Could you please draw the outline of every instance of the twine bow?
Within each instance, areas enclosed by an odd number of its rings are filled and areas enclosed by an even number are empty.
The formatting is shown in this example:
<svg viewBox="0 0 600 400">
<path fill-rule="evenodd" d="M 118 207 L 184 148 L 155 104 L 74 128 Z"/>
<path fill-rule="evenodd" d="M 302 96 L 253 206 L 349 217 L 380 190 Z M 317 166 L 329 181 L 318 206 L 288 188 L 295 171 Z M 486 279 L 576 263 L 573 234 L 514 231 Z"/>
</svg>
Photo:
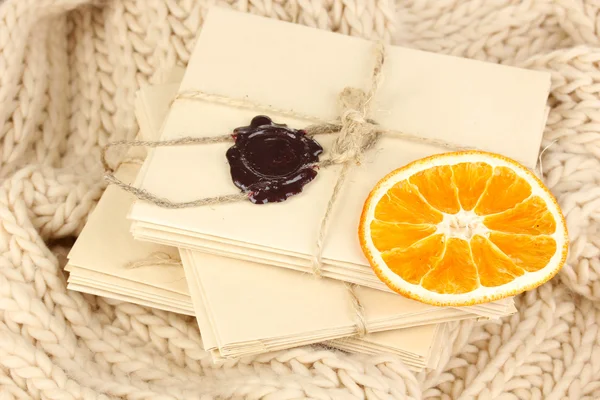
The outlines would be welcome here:
<svg viewBox="0 0 600 400">
<path fill-rule="evenodd" d="M 384 45 L 380 43 L 376 47 L 374 68 L 370 78 L 369 88 L 366 92 L 357 88 L 347 87 L 342 90 L 338 98 L 340 113 L 338 120 L 333 122 L 321 120 L 312 116 L 261 104 L 245 99 L 239 99 L 206 93 L 201 91 L 191 91 L 180 93 L 172 102 L 183 100 L 214 102 L 232 107 L 277 114 L 317 122 L 305 129 L 307 135 L 338 134 L 329 152 L 329 157 L 316 165 L 323 168 L 333 165 L 342 165 L 331 196 L 322 219 L 312 260 L 312 271 L 314 276 L 322 277 L 322 249 L 331 214 L 348 172 L 353 164 L 360 164 L 364 152 L 373 147 L 382 134 L 392 135 L 407 140 L 434 145 L 453 150 L 463 150 L 468 149 L 442 140 L 425 138 L 393 130 L 383 129 L 369 118 L 371 101 L 379 86 L 385 56 Z M 199 199 L 187 202 L 173 202 L 123 182 L 114 176 L 114 171 L 106 162 L 106 153 L 109 147 L 118 146 L 132 146 L 155 147 L 197 144 L 206 144 L 233 141 L 232 135 L 220 135 L 208 137 L 191 137 L 162 141 L 121 141 L 110 143 L 104 147 L 102 154 L 102 162 L 105 168 L 105 179 L 110 183 L 116 185 L 140 199 L 164 208 L 184 208 L 227 203 L 246 200 L 249 194 L 242 193 L 216 197 Z M 357 335 L 363 336 L 368 332 L 362 306 L 354 289 L 355 285 L 345 283 L 350 295 L 353 308 L 356 314 Z"/>
</svg>

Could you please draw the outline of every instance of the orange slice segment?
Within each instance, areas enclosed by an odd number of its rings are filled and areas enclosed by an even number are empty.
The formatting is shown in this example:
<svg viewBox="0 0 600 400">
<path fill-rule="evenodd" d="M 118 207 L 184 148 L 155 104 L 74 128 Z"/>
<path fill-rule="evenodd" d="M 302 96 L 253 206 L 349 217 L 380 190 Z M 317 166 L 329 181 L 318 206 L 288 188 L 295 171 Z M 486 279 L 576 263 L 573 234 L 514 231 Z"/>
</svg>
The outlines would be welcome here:
<svg viewBox="0 0 600 400">
<path fill-rule="evenodd" d="M 537 235 L 554 233 L 556 229 L 556 220 L 542 198 L 538 196 L 534 196 L 510 209 L 498 214 L 485 217 L 484 224 L 490 229 L 509 233 Z"/>
<path fill-rule="evenodd" d="M 409 181 L 416 186 L 426 201 L 433 207 L 442 212 L 455 214 L 459 212 L 461 208 L 458 198 L 457 188 L 453 181 L 453 172 L 451 166 L 439 166 L 441 167 L 425 170 L 417 173 L 411 176 Z"/>
<path fill-rule="evenodd" d="M 472 259 L 468 242 L 462 239 L 452 237 L 447 240 L 446 247 L 443 257 L 422 280 L 421 286 L 427 290 L 442 294 L 459 294 L 471 292 L 479 286 L 477 268 Z"/>
<path fill-rule="evenodd" d="M 503 253 L 495 248 L 489 240 L 480 235 L 476 235 L 471 238 L 470 245 L 474 261 L 477 267 L 481 285 L 488 287 L 494 287 L 503 285 L 512 281 L 517 277 L 521 276 L 526 272 L 521 268 L 517 267 L 511 259 Z"/>
<path fill-rule="evenodd" d="M 429 236 L 436 231 L 436 225 L 418 224 L 396 223 L 374 220 L 371 224 L 371 230 L 374 236 L 374 243 L 377 249 L 382 252 L 395 249 L 404 249 L 412 245 L 416 242 Z"/>
<path fill-rule="evenodd" d="M 568 237 L 564 218 L 555 199 L 541 181 L 526 168 L 512 160 L 496 154 L 474 151 L 467 151 L 436 155 L 416 161 L 394 171 L 382 179 L 370 193 L 364 205 L 359 228 L 359 237 L 362 250 L 376 275 L 391 289 L 410 298 L 434 305 L 455 306 L 470 305 L 502 299 L 536 287 L 551 279 L 564 264 L 568 250 Z"/>
<path fill-rule="evenodd" d="M 397 183 L 386 193 L 377 206 L 375 212 L 375 218 L 382 221 L 401 223 L 424 224 L 436 224 L 442 221 L 443 215 L 437 210 L 430 206 L 420 194 L 417 187 L 411 184 L 407 181 L 402 181 Z"/>
<path fill-rule="evenodd" d="M 506 167 L 495 167 L 491 178 L 488 182 L 485 190 L 476 206 L 474 211 L 479 215 L 488 215 L 504 211 L 514 207 L 519 203 L 527 198 L 531 195 L 532 188 L 528 182 L 517 174 L 513 169 Z"/>
<path fill-rule="evenodd" d="M 454 181 L 457 188 L 460 204 L 463 210 L 468 211 L 472 210 L 478 202 L 486 187 L 488 180 L 492 177 L 493 168 L 488 164 L 481 162 L 464 162 L 452 166 Z"/>
<path fill-rule="evenodd" d="M 491 232 L 488 239 L 507 256 L 512 260 L 515 265 L 529 272 L 533 272 L 538 271 L 546 266 L 557 250 L 557 244 L 555 239 L 549 236 L 518 235 L 495 232 Z"/>
<path fill-rule="evenodd" d="M 382 253 L 382 257 L 390 268 L 397 274 L 403 276 L 409 283 L 418 284 L 425 275 L 436 265 L 444 250 L 444 235 L 435 235 L 427 238 L 414 244 L 410 247 L 405 249 L 397 249 Z"/>
</svg>

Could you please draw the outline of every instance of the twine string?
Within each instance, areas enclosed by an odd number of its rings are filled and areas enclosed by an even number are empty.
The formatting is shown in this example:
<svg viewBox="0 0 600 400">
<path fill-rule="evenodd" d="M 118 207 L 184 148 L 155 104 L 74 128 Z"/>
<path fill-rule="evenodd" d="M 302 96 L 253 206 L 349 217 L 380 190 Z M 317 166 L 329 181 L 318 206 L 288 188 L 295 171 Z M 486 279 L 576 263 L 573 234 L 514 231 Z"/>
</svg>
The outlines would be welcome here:
<svg viewBox="0 0 600 400">
<path fill-rule="evenodd" d="M 312 270 L 314 275 L 322 276 L 322 251 L 324 242 L 328 229 L 332 211 L 341 191 L 352 162 L 359 164 L 364 152 L 374 146 L 379 136 L 376 125 L 371 121 L 367 119 L 371 101 L 381 81 L 381 73 L 385 55 L 383 45 L 379 43 L 376 53 L 375 64 L 371 78 L 371 84 L 368 92 L 366 93 L 360 89 L 347 87 L 343 89 L 338 98 L 338 104 L 341 111 L 341 128 L 338 135 L 331 148 L 329 159 L 334 164 L 343 164 L 334 187 L 321 222 L 312 260 Z"/>
<path fill-rule="evenodd" d="M 358 88 L 346 87 L 338 95 L 338 105 L 340 109 L 340 115 L 337 121 L 326 121 L 316 117 L 255 102 L 245 98 L 240 99 L 193 90 L 179 93 L 172 102 L 183 100 L 212 102 L 232 107 L 280 115 L 309 121 L 314 123 L 305 129 L 307 135 L 313 136 L 323 134 L 338 134 L 329 153 L 329 157 L 313 165 L 322 168 L 342 164 L 338 177 L 321 222 L 312 259 L 312 271 L 314 276 L 322 277 L 322 251 L 332 212 L 352 164 L 360 164 L 364 152 L 373 147 L 377 142 L 381 135 L 388 135 L 417 143 L 426 144 L 453 150 L 463 150 L 470 149 L 444 140 L 425 138 L 398 131 L 380 128 L 369 116 L 371 102 L 380 84 L 385 56 L 384 46 L 380 42 L 376 47 L 374 68 L 370 76 L 370 85 L 366 92 Z M 220 135 L 208 137 L 189 137 L 160 141 L 119 141 L 111 143 L 104 147 L 102 154 L 102 163 L 105 169 L 105 180 L 132 194 L 139 199 L 164 208 L 176 209 L 229 203 L 247 200 L 251 193 L 241 193 L 200 199 L 184 202 L 175 202 L 155 195 L 145 190 L 123 182 L 114 176 L 114 171 L 106 162 L 106 154 L 109 147 L 126 146 L 158 147 L 186 145 L 200 145 L 233 141 L 233 135 Z M 354 285 L 346 284 L 357 319 L 357 334 L 363 336 L 368 332 L 363 308 L 354 290 Z"/>
<path fill-rule="evenodd" d="M 355 290 L 357 286 L 356 284 L 352 284 L 345 282 L 344 284 L 348 291 L 351 302 L 352 307 L 354 311 L 355 317 L 355 324 L 357 331 L 357 336 L 362 337 L 369 333 L 366 318 L 364 312 L 364 308 Z"/>
<path fill-rule="evenodd" d="M 101 154 L 101 161 L 105 170 L 105 174 L 114 173 L 115 169 L 110 166 L 107 160 L 107 153 L 110 148 L 122 146 L 131 147 L 148 147 L 152 148 L 159 147 L 175 146 L 195 144 L 206 144 L 226 142 L 235 140 L 231 135 L 216 135 L 218 136 L 204 137 L 185 137 L 176 139 L 159 141 L 129 140 L 122 140 L 109 143 L 103 147 Z"/>
<path fill-rule="evenodd" d="M 165 252 L 159 251 L 151 253 L 148 257 L 141 259 L 129 262 L 125 266 L 126 269 L 133 269 L 151 266 L 176 267 L 181 267 L 182 265 L 181 260 Z"/>
<path fill-rule="evenodd" d="M 233 108 L 244 109 L 269 113 L 274 113 L 312 122 L 313 123 L 319 125 L 331 124 L 336 125 L 330 121 L 327 121 L 317 117 L 291 110 L 280 108 L 270 105 L 266 105 L 253 101 L 248 98 L 236 98 L 204 92 L 196 90 L 189 90 L 178 93 L 171 102 L 174 103 L 181 99 L 201 101 L 226 105 Z"/>
<path fill-rule="evenodd" d="M 160 197 L 151 193 L 144 189 L 136 187 L 121 180 L 115 176 L 115 169 L 110 166 L 107 160 L 107 153 L 110 148 L 119 146 L 138 147 L 161 147 L 200 144 L 209 144 L 233 141 L 232 135 L 219 135 L 208 137 L 185 137 L 176 139 L 160 141 L 126 140 L 117 141 L 107 144 L 103 149 L 101 155 L 101 161 L 105 171 L 104 178 L 110 184 L 116 185 L 125 191 L 130 193 L 139 199 L 153 204 L 163 208 L 173 209 L 177 209 L 228 203 L 246 200 L 250 194 L 244 193 L 238 193 L 227 195 L 198 199 L 186 202 L 174 202 L 168 199 Z"/>
<path fill-rule="evenodd" d="M 559 139 L 555 139 L 549 144 L 543 148 L 539 154 L 538 159 L 538 164 L 536 170 L 533 172 L 537 174 L 539 178 L 543 180 L 544 176 L 543 160 L 542 159 L 545 152 L 553 146 L 559 141 Z"/>
<path fill-rule="evenodd" d="M 322 251 L 327 229 L 334 205 L 338 197 L 338 195 L 341 190 L 347 174 L 351 167 L 350 162 L 343 163 L 343 165 L 338 177 L 331 196 L 329 200 L 319 228 L 315 249 L 313 254 L 311 266 L 313 274 L 317 277 L 322 277 Z"/>
</svg>

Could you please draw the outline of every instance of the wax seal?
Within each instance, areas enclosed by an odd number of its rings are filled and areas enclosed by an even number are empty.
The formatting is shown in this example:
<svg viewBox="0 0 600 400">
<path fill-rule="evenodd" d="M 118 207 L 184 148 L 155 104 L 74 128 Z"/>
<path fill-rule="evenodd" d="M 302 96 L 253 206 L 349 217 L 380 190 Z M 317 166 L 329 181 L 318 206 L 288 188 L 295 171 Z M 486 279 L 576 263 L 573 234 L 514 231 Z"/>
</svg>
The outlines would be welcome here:
<svg viewBox="0 0 600 400">
<path fill-rule="evenodd" d="M 317 174 L 315 164 L 323 150 L 319 143 L 306 135 L 305 131 L 301 130 L 291 129 L 287 125 L 274 123 L 269 117 L 261 115 L 253 118 L 249 126 L 236 128 L 233 133 L 235 144 L 227 150 L 226 156 L 230 166 L 231 176 L 234 184 L 243 191 L 249 194 L 249 199 L 256 204 L 262 204 L 285 201 L 289 197 L 300 193 L 305 185 L 314 179 Z"/>
</svg>

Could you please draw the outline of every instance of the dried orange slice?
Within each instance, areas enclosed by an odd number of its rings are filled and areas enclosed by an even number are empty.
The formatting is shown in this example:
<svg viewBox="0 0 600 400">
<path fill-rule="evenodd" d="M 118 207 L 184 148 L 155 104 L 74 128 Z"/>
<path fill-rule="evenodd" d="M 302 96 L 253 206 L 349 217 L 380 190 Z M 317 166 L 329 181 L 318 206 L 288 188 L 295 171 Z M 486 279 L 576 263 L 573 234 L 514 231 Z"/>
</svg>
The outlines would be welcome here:
<svg viewBox="0 0 600 400">
<path fill-rule="evenodd" d="M 389 288 L 408 297 L 425 303 L 442 306 L 458 306 L 478 304 L 511 296 L 536 287 L 552 278 L 564 264 L 568 250 L 568 236 L 564 217 L 555 199 L 539 179 L 525 167 L 510 159 L 496 154 L 476 151 L 466 151 L 436 155 L 416 161 L 392 172 L 383 178 L 371 192 L 364 206 L 359 229 L 361 246 L 375 273 Z"/>
</svg>

